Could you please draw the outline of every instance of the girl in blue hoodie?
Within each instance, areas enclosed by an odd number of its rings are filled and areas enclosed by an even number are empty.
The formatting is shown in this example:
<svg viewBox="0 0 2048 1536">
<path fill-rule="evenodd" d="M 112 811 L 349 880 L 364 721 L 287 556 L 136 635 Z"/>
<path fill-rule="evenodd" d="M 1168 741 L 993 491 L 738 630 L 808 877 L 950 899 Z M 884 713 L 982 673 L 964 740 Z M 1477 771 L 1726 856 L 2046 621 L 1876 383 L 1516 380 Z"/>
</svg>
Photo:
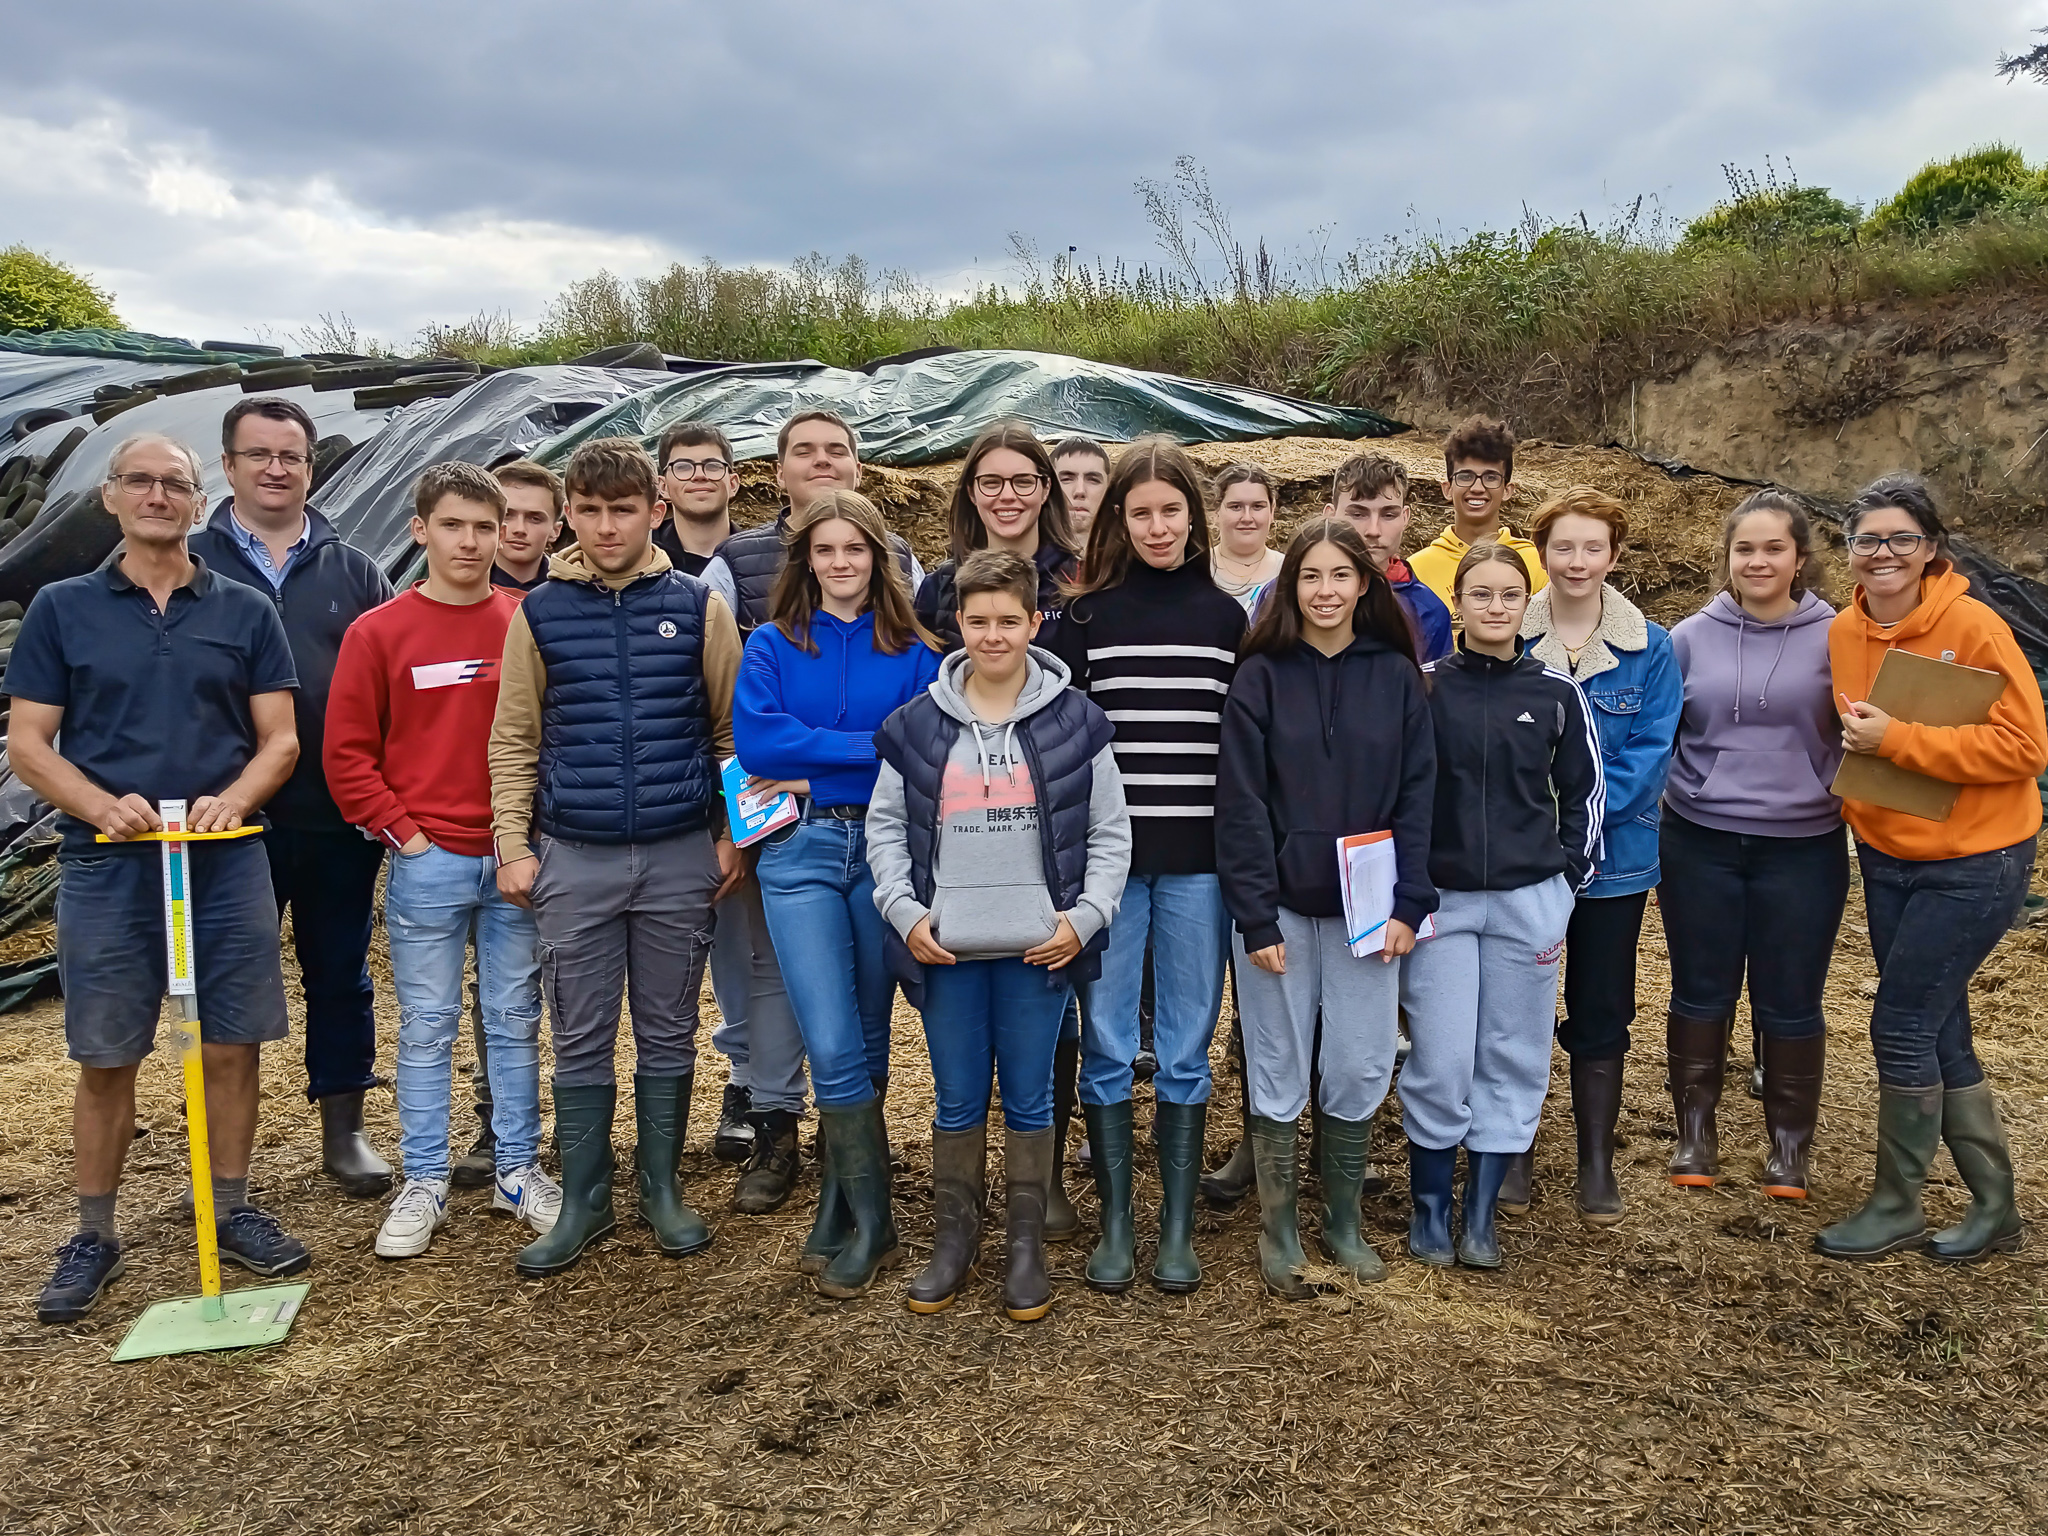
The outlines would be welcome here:
<svg viewBox="0 0 2048 1536">
<path fill-rule="evenodd" d="M 885 960 L 885 927 L 874 905 L 864 823 L 880 766 L 873 733 L 898 707 L 922 693 L 938 673 L 938 644 L 916 619 L 880 513 L 856 492 L 838 490 L 788 521 L 788 556 L 771 598 L 770 620 L 750 635 L 734 690 L 735 753 L 757 790 L 801 796 L 802 818 L 761 842 L 757 871 L 767 923 L 809 1059 L 824 1158 L 819 1211 L 799 1261 L 827 1296 L 858 1296 L 900 1252 L 889 1197 L 889 1164 L 882 1105 L 887 1084 L 893 980 Z"/>
<path fill-rule="evenodd" d="M 1768 489 L 1748 496 L 1723 523 L 1718 566 L 1723 590 L 1700 612 L 1677 625 L 1671 639 L 1684 685 L 1684 703 L 1665 795 L 1660 841 L 1660 904 L 1672 971 L 1666 1046 L 1679 1136 L 1668 1175 L 1680 1187 L 1709 1187 L 1719 1175 L 1716 1111 L 1722 1088 L 1727 1039 L 1747 975 L 1769 1141 L 1762 1186 L 1772 1197 L 1804 1199 L 1825 1059 L 1824 987 L 1849 885 L 1848 851 L 1840 802 L 1828 788 L 1842 757 L 1842 727 L 1832 688 L 1827 633 L 1836 613 L 1822 596 L 1823 577 L 1808 516 L 1792 498 Z"/>
<path fill-rule="evenodd" d="M 1598 732 L 1606 790 L 1599 857 L 1592 881 L 1576 900 L 1568 931 L 1559 1042 L 1568 1053 L 1577 1146 L 1576 1205 L 1583 1221 L 1601 1226 L 1619 1223 L 1624 1207 L 1612 1166 L 1625 1060 L 1635 1013 L 1637 950 L 1649 891 L 1658 883 L 1657 815 L 1684 693 L 1669 635 L 1607 581 L 1625 545 L 1629 523 L 1621 501 L 1581 484 L 1546 501 L 1534 520 L 1531 536 L 1545 564 L 1550 583 L 1531 598 L 1521 632 L 1531 655 L 1575 680 L 1585 697 Z M 1514 1159 L 1498 1208 L 1516 1215 L 1528 1209 L 1531 1154 Z"/>
</svg>

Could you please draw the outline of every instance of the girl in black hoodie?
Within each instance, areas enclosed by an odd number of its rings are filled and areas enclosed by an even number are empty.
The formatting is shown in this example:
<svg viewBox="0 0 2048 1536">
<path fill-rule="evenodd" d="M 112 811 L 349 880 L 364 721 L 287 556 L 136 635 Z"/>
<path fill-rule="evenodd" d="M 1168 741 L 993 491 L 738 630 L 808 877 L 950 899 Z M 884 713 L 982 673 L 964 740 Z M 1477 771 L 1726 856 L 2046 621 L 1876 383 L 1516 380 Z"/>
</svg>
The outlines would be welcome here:
<svg viewBox="0 0 2048 1536">
<path fill-rule="evenodd" d="M 1395 1055 L 1401 957 L 1438 900 L 1427 869 L 1436 775 L 1434 729 L 1406 618 L 1390 586 L 1349 524 L 1327 519 L 1308 525 L 1293 539 L 1225 704 L 1216 805 L 1218 864 L 1224 901 L 1236 928 L 1234 948 L 1245 1044 L 1251 1139 L 1262 1217 L 1261 1270 L 1268 1289 L 1289 1300 L 1309 1297 L 1297 1219 L 1296 1122 L 1308 1101 L 1318 1013 L 1322 1013 L 1320 1174 L 1324 1197 L 1320 1245 L 1325 1255 L 1364 1282 L 1384 1278 L 1384 1265 L 1361 1233 L 1360 1201 L 1372 1119 L 1387 1091 Z M 1392 833 L 1396 867 L 1392 913 L 1368 956 L 1354 955 L 1339 880 L 1338 839 L 1375 831 Z"/>
</svg>

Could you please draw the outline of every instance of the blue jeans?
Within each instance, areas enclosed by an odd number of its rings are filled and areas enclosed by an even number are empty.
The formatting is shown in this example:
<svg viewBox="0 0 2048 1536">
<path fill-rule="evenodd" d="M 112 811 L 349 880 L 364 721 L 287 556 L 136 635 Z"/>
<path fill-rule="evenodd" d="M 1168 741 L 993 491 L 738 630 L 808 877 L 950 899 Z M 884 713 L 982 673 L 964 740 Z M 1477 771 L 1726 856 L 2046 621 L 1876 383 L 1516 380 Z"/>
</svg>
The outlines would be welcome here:
<svg viewBox="0 0 2048 1536">
<path fill-rule="evenodd" d="M 773 835 L 762 844 L 757 868 L 768 928 L 809 1059 L 814 1097 L 820 1108 L 845 1109 L 870 1100 L 888 1077 L 893 980 L 884 959 L 885 924 L 874 903 L 874 880 L 867 861 L 864 823 L 819 816 Z"/>
<path fill-rule="evenodd" d="M 449 1127 L 453 1049 L 461 1026 L 464 976 L 469 936 L 474 926 L 497 1169 L 507 1172 L 534 1162 L 539 1149 L 538 1047 L 542 1005 L 537 931 L 533 913 L 505 901 L 497 892 L 493 858 L 463 856 L 432 845 L 416 855 L 394 855 L 385 897 L 385 919 L 400 1016 L 395 1080 L 404 1174 L 409 1179 L 446 1180 L 449 1172 Z"/>
<path fill-rule="evenodd" d="M 1880 979 L 1870 1027 L 1880 1084 L 1901 1089 L 1968 1088 L 1985 1079 L 1973 1050 L 1967 991 L 1971 978 L 2010 927 L 2027 892 L 2034 859 L 2032 838 L 2005 849 L 1944 860 L 1905 861 L 1858 842 L 1869 931 Z"/>
<path fill-rule="evenodd" d="M 955 1133 L 986 1121 L 990 1109 L 992 1069 L 1001 1082 L 1004 1122 L 1010 1130 L 1024 1133 L 1044 1131 L 1051 1127 L 1054 1053 L 1070 996 L 1069 988 L 1048 986 L 1046 969 L 1014 957 L 926 966 L 923 1020 L 936 1091 L 936 1128 Z"/>
<path fill-rule="evenodd" d="M 1155 991 L 1154 1046 L 1159 1065 L 1152 1085 L 1158 1101 L 1179 1104 L 1206 1103 L 1210 1092 L 1209 1048 L 1220 1009 L 1230 926 L 1215 875 L 1133 876 L 1127 881 L 1103 959 L 1100 979 L 1090 985 L 1082 1036 L 1083 1057 L 1079 1095 L 1084 1104 L 1107 1105 L 1132 1099 L 1132 1063 L 1139 1047 L 1139 1004 L 1148 936 L 1153 951 Z"/>
</svg>

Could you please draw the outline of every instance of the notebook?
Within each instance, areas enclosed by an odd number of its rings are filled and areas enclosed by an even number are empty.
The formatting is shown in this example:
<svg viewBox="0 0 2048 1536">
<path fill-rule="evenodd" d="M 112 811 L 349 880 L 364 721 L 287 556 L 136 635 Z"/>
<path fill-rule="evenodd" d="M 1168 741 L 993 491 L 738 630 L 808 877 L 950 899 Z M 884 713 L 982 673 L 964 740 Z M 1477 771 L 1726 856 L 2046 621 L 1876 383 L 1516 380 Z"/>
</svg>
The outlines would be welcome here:
<svg viewBox="0 0 2048 1536">
<path fill-rule="evenodd" d="M 721 763 L 723 789 L 735 846 L 744 848 L 797 819 L 800 813 L 796 797 L 787 793 L 772 796 L 756 794 L 746 789 L 748 776 L 734 755 Z"/>
<path fill-rule="evenodd" d="M 1386 926 L 1393 913 L 1396 875 L 1396 854 L 1391 832 L 1385 831 L 1342 837 L 1336 844 L 1346 929 L 1352 955 L 1361 958 L 1384 952 Z M 1426 916 L 1416 934 L 1418 942 L 1434 935 L 1433 918 Z"/>
<path fill-rule="evenodd" d="M 1984 724 L 2004 690 L 2005 678 L 1997 671 L 1974 668 L 1893 648 L 1885 655 L 1866 701 L 1898 720 L 1939 728 Z M 1837 795 L 1936 822 L 1947 821 L 1962 787 L 1906 769 L 1873 754 L 1847 753 L 1830 788 Z"/>
</svg>

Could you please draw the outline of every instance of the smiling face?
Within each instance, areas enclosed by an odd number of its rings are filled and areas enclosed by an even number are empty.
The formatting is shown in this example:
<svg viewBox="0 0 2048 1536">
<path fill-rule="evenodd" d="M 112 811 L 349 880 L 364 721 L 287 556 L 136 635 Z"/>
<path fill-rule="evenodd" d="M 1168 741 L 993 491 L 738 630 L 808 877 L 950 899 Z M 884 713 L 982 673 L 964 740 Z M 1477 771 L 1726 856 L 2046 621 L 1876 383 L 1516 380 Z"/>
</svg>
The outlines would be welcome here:
<svg viewBox="0 0 2048 1536">
<path fill-rule="evenodd" d="M 237 507 L 270 523 L 285 523 L 302 515 L 312 479 L 311 445 L 299 423 L 250 413 L 236 421 L 233 445 L 223 456 L 223 466 Z"/>
<path fill-rule="evenodd" d="M 1476 564 L 1464 574 L 1456 594 L 1455 608 L 1469 640 L 1486 648 L 1510 648 L 1519 634 L 1529 598 L 1528 584 L 1522 573 L 1505 561 L 1487 560 Z"/>
<path fill-rule="evenodd" d="M 1332 543 L 1322 542 L 1307 551 L 1297 577 L 1296 597 L 1303 623 L 1303 637 L 1313 644 L 1347 643 L 1353 631 L 1354 613 L 1364 587 L 1364 578 L 1350 557 Z"/>
<path fill-rule="evenodd" d="M 1275 516 L 1275 509 L 1267 487 L 1255 481 L 1240 481 L 1225 488 L 1218 512 L 1218 526 L 1224 554 L 1241 561 L 1248 561 L 1265 552 L 1267 538 Z"/>
<path fill-rule="evenodd" d="M 1039 542 L 1039 520 L 1050 490 L 1035 461 L 1017 450 L 999 447 L 984 453 L 971 468 L 968 491 L 986 532 L 990 548 L 1011 550 L 1029 556 L 1036 552 Z"/>
<path fill-rule="evenodd" d="M 1728 553 L 1729 580 L 1738 602 L 1751 611 L 1772 612 L 1787 603 L 1802 560 L 1789 520 L 1781 511 L 1758 510 L 1741 517 L 1731 532 Z"/>
<path fill-rule="evenodd" d="M 1552 587 L 1571 599 L 1588 599 L 1598 594 L 1619 555 L 1610 527 L 1603 519 L 1572 513 L 1560 516 L 1551 524 L 1543 551 L 1544 565 Z"/>
<path fill-rule="evenodd" d="M 695 522 L 721 522 L 727 517 L 729 506 L 739 484 L 736 470 L 724 460 L 715 444 L 703 443 L 673 447 L 668 463 L 662 467 L 659 481 L 662 498 L 673 515 Z M 715 464 L 721 466 L 714 474 L 707 467 Z"/>
<path fill-rule="evenodd" d="M 1490 529 L 1498 524 L 1509 490 L 1506 465 L 1470 460 L 1461 460 L 1451 465 L 1451 478 L 1441 484 L 1442 493 L 1451 506 L 1459 529 Z"/>
<path fill-rule="evenodd" d="M 874 551 L 858 526 L 845 518 L 830 518 L 809 529 L 807 559 L 825 600 L 831 607 L 861 610 L 868 600 L 874 567 Z"/>
<path fill-rule="evenodd" d="M 1868 598 L 1881 604 L 1917 595 L 1926 568 L 1937 556 L 1936 542 L 1924 534 L 1918 522 L 1903 508 L 1883 507 L 1862 514 L 1848 531 L 1850 568 Z M 1918 539 L 1918 546 L 1908 553 L 1897 552 L 1886 542 L 1867 554 L 1857 553 L 1855 542 L 1866 537 L 1888 540 L 1896 536 L 1903 542 Z"/>
<path fill-rule="evenodd" d="M 1027 662 L 1028 648 L 1040 629 L 1040 614 L 1026 609 L 1012 592 L 978 592 L 966 598 L 957 613 L 963 644 L 975 671 L 985 682 L 1000 686 L 1014 679 Z"/>
<path fill-rule="evenodd" d="M 662 508 L 642 495 L 603 498 L 585 493 L 570 493 L 566 516 L 577 542 L 591 566 L 605 576 L 624 576 L 646 560 L 653 528 L 662 521 Z"/>
<path fill-rule="evenodd" d="M 1127 529 L 1135 554 L 1149 566 L 1161 570 L 1171 570 L 1183 563 L 1191 529 L 1191 510 L 1185 493 L 1167 481 L 1151 480 L 1134 485 L 1126 496 L 1123 509 Z"/>
<path fill-rule="evenodd" d="M 800 422 L 791 430 L 777 465 L 775 481 L 788 498 L 793 512 L 800 512 L 820 497 L 836 489 L 859 490 L 860 465 L 849 435 L 837 424 L 823 419 Z"/>
<path fill-rule="evenodd" d="M 488 583 L 490 570 L 498 551 L 501 521 L 495 507 L 453 494 L 443 494 L 425 520 L 415 515 L 411 524 L 414 541 L 424 547 L 430 575 L 451 586 L 465 589 Z"/>
<path fill-rule="evenodd" d="M 1368 498 L 1348 491 L 1327 513 L 1345 518 L 1358 533 L 1375 565 L 1383 572 L 1397 558 L 1410 521 L 1410 509 L 1402 492 L 1391 485 L 1376 495 Z"/>
</svg>

